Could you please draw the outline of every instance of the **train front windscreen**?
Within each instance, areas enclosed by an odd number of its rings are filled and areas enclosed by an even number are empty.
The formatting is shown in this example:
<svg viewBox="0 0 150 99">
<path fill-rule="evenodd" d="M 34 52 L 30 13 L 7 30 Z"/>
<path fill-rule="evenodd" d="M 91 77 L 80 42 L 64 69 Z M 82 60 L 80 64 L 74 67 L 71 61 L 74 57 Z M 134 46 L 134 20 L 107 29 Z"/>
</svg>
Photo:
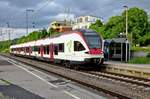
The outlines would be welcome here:
<svg viewBox="0 0 150 99">
<path fill-rule="evenodd" d="M 102 48 L 102 40 L 99 35 L 95 32 L 88 32 L 84 33 L 84 36 L 87 43 L 90 49 L 95 48 Z"/>
</svg>

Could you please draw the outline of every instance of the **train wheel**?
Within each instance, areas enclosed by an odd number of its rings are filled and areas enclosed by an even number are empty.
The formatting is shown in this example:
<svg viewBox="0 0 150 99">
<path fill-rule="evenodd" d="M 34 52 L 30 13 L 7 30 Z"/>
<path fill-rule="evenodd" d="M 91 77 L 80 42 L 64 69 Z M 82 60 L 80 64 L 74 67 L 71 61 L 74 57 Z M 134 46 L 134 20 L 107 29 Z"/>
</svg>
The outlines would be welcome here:
<svg viewBox="0 0 150 99">
<path fill-rule="evenodd" d="M 72 67 L 76 70 L 79 70 L 79 65 L 75 65 Z"/>
<path fill-rule="evenodd" d="M 103 65 L 104 61 L 104 58 L 102 58 L 100 64 L 101 65 Z"/>
<path fill-rule="evenodd" d="M 70 67 L 70 62 L 68 61 L 63 61 L 63 66 L 71 68 Z"/>
</svg>

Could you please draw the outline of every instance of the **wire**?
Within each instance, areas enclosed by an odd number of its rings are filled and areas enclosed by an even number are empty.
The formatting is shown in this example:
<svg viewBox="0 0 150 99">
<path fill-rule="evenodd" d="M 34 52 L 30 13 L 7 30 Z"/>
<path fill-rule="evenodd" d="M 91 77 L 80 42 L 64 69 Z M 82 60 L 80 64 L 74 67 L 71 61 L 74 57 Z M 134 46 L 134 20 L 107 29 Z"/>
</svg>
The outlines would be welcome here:
<svg viewBox="0 0 150 99">
<path fill-rule="evenodd" d="M 25 22 L 25 10 L 19 13 L 17 13 L 17 15 L 16 14 L 14 16 L 11 16 L 8 18 L 5 17 L 5 18 L 0 18 L 1 22 L 5 24 L 7 22 L 13 21 L 13 23 L 17 22 L 15 19 L 22 19 L 21 22 L 18 22 L 19 23 L 21 24 Z M 49 4 L 50 3 L 55 0 L 44 0 L 45 3 L 40 7 L 35 10 L 35 9 L 33 13 L 31 13 L 31 15 L 29 17 L 31 18 L 32 17 L 34 16 L 35 17 L 36 16 L 36 18 L 33 19 L 37 19 L 37 13 L 39 13 L 40 10 L 44 9 L 45 7 L 47 7 Z M 24 15 L 22 16 L 23 13 Z M 30 8 L 33 9 L 33 8 Z M 22 21 L 24 21 L 22 22 Z M 7 21 L 6 21 L 7 20 Z M 20 21 L 20 20 L 19 20 Z M 5 23 L 4 22 L 5 22 Z"/>
<path fill-rule="evenodd" d="M 48 5 L 50 4 L 48 3 L 50 3 L 55 0 L 46 0 L 46 3 L 44 5 L 34 11 L 36 11 L 36 13 L 44 8 Z"/>
</svg>

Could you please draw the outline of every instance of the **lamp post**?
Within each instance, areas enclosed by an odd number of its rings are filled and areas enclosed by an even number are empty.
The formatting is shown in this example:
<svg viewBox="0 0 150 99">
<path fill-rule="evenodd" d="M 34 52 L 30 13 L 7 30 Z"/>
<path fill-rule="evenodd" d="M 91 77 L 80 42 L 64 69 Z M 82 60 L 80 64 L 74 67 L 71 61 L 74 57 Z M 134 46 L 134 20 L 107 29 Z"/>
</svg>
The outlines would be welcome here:
<svg viewBox="0 0 150 99">
<path fill-rule="evenodd" d="M 28 12 L 33 12 L 35 10 L 31 9 L 26 9 L 26 35 L 28 35 Z"/>
<path fill-rule="evenodd" d="M 130 57 L 130 51 L 128 50 L 128 6 L 123 6 L 125 8 L 125 13 L 126 13 L 126 58 L 125 58 L 125 61 L 127 62 L 128 61 L 128 51 L 129 51 L 129 57 Z M 130 47 L 130 46 L 129 46 Z M 130 48 L 129 48 L 130 49 Z"/>
<path fill-rule="evenodd" d="M 7 24 L 7 30 L 8 36 L 8 40 L 10 40 L 10 26 L 9 22 L 5 23 Z"/>
<path fill-rule="evenodd" d="M 126 16 L 126 37 L 127 39 L 128 31 L 128 6 L 122 6 L 125 8 Z"/>
</svg>

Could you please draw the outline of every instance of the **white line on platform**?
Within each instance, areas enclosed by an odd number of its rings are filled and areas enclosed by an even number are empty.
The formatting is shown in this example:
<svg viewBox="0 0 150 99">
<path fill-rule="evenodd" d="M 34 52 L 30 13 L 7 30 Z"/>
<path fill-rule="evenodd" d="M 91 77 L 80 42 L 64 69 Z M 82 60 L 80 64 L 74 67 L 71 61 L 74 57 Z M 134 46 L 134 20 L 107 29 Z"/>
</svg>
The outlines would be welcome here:
<svg viewBox="0 0 150 99">
<path fill-rule="evenodd" d="M 22 66 L 27 66 L 25 67 L 33 68 L 31 69 L 42 74 L 43 75 L 48 76 L 48 74 L 42 72 L 34 68 L 30 67 L 27 65 L 23 64 L 19 62 L 18 64 Z M 15 61 L 11 59 L 9 60 L 13 61 L 15 64 Z"/>
<path fill-rule="evenodd" d="M 34 73 L 25 68 L 18 65 L 17 65 L 15 61 L 9 58 L 5 58 L 3 57 L 3 59 L 5 59 L 7 61 L 13 64 L 14 65 L 26 71 L 27 72 L 35 76 L 36 77 L 43 81 L 46 83 L 55 88 L 58 88 L 59 87 L 47 81 L 48 81 L 33 73 Z M 64 90 L 62 92 L 72 97 L 72 98 L 74 98 L 74 99 L 81 99 L 78 97 L 72 94 L 70 92 Z M 45 75 L 47 75 L 44 73 L 40 71 L 38 71 L 38 70 L 34 69 L 35 70 Z M 19 64 L 23 65 L 23 64 L 20 63 Z M 25 65 L 24 65 L 25 66 Z M 33 68 L 32 68 L 33 69 Z"/>
<path fill-rule="evenodd" d="M 7 60 L 7 61 L 20 68 L 33 75 L 46 83 L 55 88 L 57 88 L 59 87 L 51 83 L 37 75 L 25 68 L 21 66 L 20 66 L 13 62 L 9 60 Z"/>
<path fill-rule="evenodd" d="M 80 99 L 80 98 L 74 95 L 67 91 L 63 91 L 64 93 L 76 99 Z"/>
</svg>

